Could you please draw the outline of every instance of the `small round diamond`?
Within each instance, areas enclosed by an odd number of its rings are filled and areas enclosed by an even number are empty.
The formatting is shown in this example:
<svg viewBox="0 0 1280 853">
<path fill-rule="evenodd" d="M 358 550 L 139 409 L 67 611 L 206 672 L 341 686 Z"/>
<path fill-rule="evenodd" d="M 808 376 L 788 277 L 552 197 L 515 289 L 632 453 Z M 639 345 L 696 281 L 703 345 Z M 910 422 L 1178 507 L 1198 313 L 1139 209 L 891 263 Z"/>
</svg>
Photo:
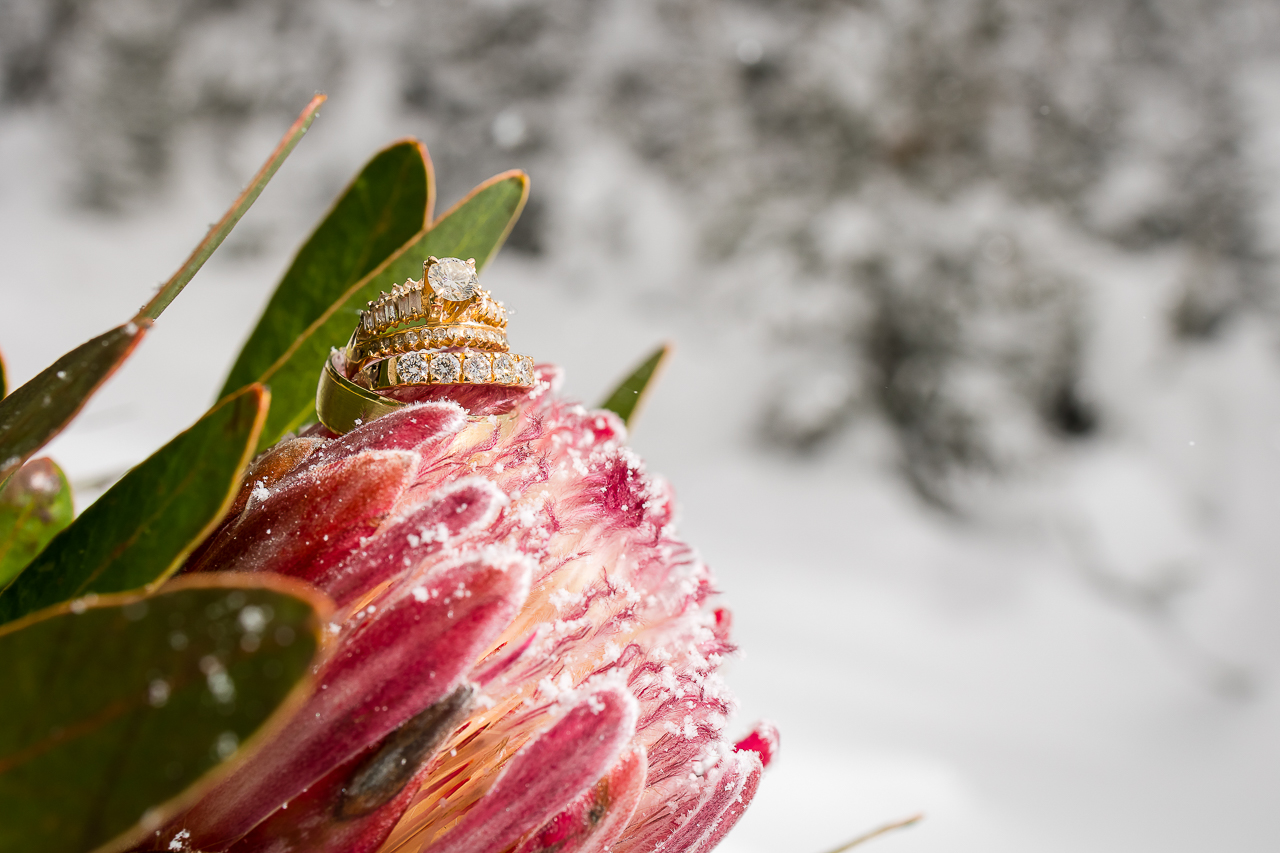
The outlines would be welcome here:
<svg viewBox="0 0 1280 853">
<path fill-rule="evenodd" d="M 486 355 L 470 354 L 465 357 L 463 368 L 463 375 L 468 383 L 488 383 L 491 379 L 491 368 L 489 359 Z"/>
<path fill-rule="evenodd" d="M 443 258 L 429 268 L 427 278 L 432 290 L 443 299 L 450 301 L 462 301 L 472 297 L 477 292 L 478 284 L 477 274 L 473 268 L 463 260 L 456 258 Z"/>
<path fill-rule="evenodd" d="M 422 383 L 427 381 L 427 360 L 422 354 L 414 352 L 400 357 L 397 363 L 397 372 L 402 379 L 412 383 Z"/>
<path fill-rule="evenodd" d="M 430 364 L 430 374 L 433 381 L 439 384 L 452 384 L 458 381 L 460 373 L 460 366 L 458 356 L 452 353 L 433 354 Z"/>
<path fill-rule="evenodd" d="M 520 385 L 532 385 L 534 380 L 532 359 L 528 357 L 520 357 L 518 365 L 518 373 Z"/>
<path fill-rule="evenodd" d="M 408 346 L 413 347 L 417 346 L 419 339 L 419 335 L 417 331 L 412 331 L 412 330 L 405 333 L 405 340 Z"/>
<path fill-rule="evenodd" d="M 515 384 L 518 380 L 517 358 L 509 353 L 499 353 L 493 357 L 493 373 L 495 381 L 505 384 Z"/>
</svg>

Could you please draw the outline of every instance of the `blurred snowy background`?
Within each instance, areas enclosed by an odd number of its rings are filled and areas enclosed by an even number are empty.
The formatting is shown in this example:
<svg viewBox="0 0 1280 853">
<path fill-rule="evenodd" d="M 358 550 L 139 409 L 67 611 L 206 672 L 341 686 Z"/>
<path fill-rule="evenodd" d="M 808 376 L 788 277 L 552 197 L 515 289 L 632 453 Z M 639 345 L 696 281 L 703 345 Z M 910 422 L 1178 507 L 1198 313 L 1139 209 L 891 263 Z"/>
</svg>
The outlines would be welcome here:
<svg viewBox="0 0 1280 853">
<path fill-rule="evenodd" d="M 634 443 L 682 494 L 685 532 L 718 571 L 745 653 L 729 674 L 747 717 L 772 716 L 783 730 L 783 752 L 725 853 L 821 853 L 877 824 L 923 810 L 925 823 L 873 843 L 887 851 L 1273 851 L 1280 848 L 1280 618 L 1280 9 L 1270 0 L 489 0 L 3 0 L 0 4 L 0 346 L 17 384 L 84 339 L 125 319 L 180 262 L 316 89 L 331 95 L 320 119 L 248 217 L 77 424 L 50 451 L 90 496 L 203 412 L 290 255 L 336 193 L 378 147 L 409 134 L 429 144 L 440 183 L 438 212 L 491 173 L 520 166 L 533 175 L 532 201 L 485 283 L 519 311 L 511 331 L 518 349 L 566 366 L 570 393 L 592 402 L 660 339 L 675 340 L 679 351 L 639 424 Z"/>
</svg>

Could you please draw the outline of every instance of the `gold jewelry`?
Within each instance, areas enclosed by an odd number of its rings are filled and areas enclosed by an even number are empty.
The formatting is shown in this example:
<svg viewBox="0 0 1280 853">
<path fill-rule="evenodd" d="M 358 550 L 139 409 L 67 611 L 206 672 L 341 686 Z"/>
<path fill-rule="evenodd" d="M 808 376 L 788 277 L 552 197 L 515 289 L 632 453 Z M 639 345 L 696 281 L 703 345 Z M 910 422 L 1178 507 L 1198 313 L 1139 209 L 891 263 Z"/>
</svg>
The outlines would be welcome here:
<svg viewBox="0 0 1280 853">
<path fill-rule="evenodd" d="M 355 382 L 334 364 L 340 354 L 335 350 L 323 366 L 317 389 L 316 408 L 321 424 L 341 435 L 407 405 L 378 391 L 425 385 L 479 385 L 529 389 L 535 382 L 533 358 L 509 352 L 506 335 L 507 313 L 503 305 L 479 287 L 473 260 L 429 258 L 424 264 L 423 281 L 410 280 L 368 303 L 343 353 L 347 364 L 355 367 Z"/>
<path fill-rule="evenodd" d="M 521 387 L 531 387 L 534 380 L 532 358 L 507 352 L 494 353 L 482 351 L 464 350 L 424 353 L 415 352 L 389 357 L 365 369 L 371 386 L 376 390 L 423 385 L 499 385 Z"/>
<path fill-rule="evenodd" d="M 333 366 L 332 354 L 321 371 L 317 392 L 316 405 L 318 418 L 323 425 L 338 435 L 347 433 L 359 426 L 403 407 L 405 403 L 384 396 L 363 388 L 347 379 Z"/>
<path fill-rule="evenodd" d="M 348 343 L 347 356 L 352 362 L 363 366 L 373 361 L 402 353 L 448 347 L 471 347 L 482 350 L 503 352 L 509 350 L 505 330 L 470 324 L 453 324 L 433 327 L 421 327 L 362 341 L 356 336 Z"/>
<path fill-rule="evenodd" d="M 433 255 L 425 262 L 422 281 L 410 280 L 368 303 L 347 347 L 346 357 L 360 367 L 398 353 L 454 346 L 464 346 L 503 353 L 509 349 L 506 336 L 507 314 L 505 307 L 479 286 L 473 259 L 463 261 L 457 258 L 436 259 Z"/>
</svg>

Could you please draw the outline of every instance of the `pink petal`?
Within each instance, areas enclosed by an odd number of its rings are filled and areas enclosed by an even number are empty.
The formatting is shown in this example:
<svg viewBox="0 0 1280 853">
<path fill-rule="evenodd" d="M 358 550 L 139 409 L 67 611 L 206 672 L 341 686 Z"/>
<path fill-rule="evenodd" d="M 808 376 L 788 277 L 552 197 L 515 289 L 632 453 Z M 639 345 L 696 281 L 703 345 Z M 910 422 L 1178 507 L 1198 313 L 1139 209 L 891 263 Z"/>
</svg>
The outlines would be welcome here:
<svg viewBox="0 0 1280 853">
<path fill-rule="evenodd" d="M 463 718 L 474 696 L 474 687 L 464 685 L 384 738 L 382 742 L 349 759 L 275 813 L 230 848 L 229 853 L 372 853 L 385 841 L 428 773 L 429 759 Z"/>
<path fill-rule="evenodd" d="M 779 732 L 774 724 L 767 722 L 759 722 L 750 734 L 735 744 L 735 751 L 753 751 L 759 755 L 763 766 L 767 768 L 777 751 L 779 744 Z"/>
<path fill-rule="evenodd" d="M 470 477 L 435 490 L 423 504 L 413 508 L 403 517 L 384 525 L 376 537 L 335 565 L 314 567 L 297 575 L 321 587 L 341 608 L 388 579 L 397 576 L 443 550 L 445 546 L 473 531 L 487 527 L 507 502 L 506 496 L 491 482 L 478 477 Z"/>
<path fill-rule="evenodd" d="M 643 747 L 634 747 L 623 754 L 617 764 L 599 782 L 526 839 L 517 849 L 515 853 L 598 853 L 610 847 L 622 834 L 634 813 L 644 789 L 647 764 Z"/>
<path fill-rule="evenodd" d="M 385 395 L 406 402 L 422 402 L 432 406 L 434 400 L 458 404 L 474 416 L 500 415 L 509 412 L 529 396 L 530 390 L 503 386 L 406 386 L 389 390 Z"/>
<path fill-rule="evenodd" d="M 614 765 L 635 730 L 636 702 L 621 686 L 601 687 L 579 699 L 567 713 L 509 760 L 492 789 L 465 814 L 459 824 L 430 845 L 432 853 L 498 853 L 565 808 Z"/>
<path fill-rule="evenodd" d="M 466 414 L 458 405 L 447 403 L 435 403 L 426 405 L 407 407 L 386 415 L 328 443 L 308 463 L 312 465 L 321 465 L 370 450 L 393 450 L 416 451 L 425 455 L 464 426 L 466 422 Z"/>
<path fill-rule="evenodd" d="M 253 491 L 260 486 L 271 488 L 301 464 L 324 443 L 320 438 L 298 438 L 285 438 L 255 459 L 246 473 L 239 493 L 228 514 L 232 518 L 239 514 L 247 504 Z"/>
<path fill-rule="evenodd" d="M 714 848 L 733 827 L 751 802 L 757 790 L 762 775 L 763 767 L 757 761 L 749 771 L 737 795 L 711 828 L 702 838 L 695 847 L 691 848 L 691 853 L 706 853 Z"/>
<path fill-rule="evenodd" d="M 622 853 L 633 851 L 661 851 L 665 853 L 690 853 L 709 848 L 732 826 L 755 791 L 762 768 L 759 758 L 753 751 L 731 753 L 701 780 L 696 797 L 679 802 L 674 812 L 656 815 L 639 826 L 631 826 L 617 849 Z"/>
<path fill-rule="evenodd" d="M 360 538 L 370 535 L 406 488 L 408 479 L 420 460 L 416 453 L 394 451 L 369 453 L 301 471 L 285 480 L 260 502 L 252 503 L 237 521 L 223 530 L 190 571 L 266 571 L 294 575 L 300 570 L 337 561 L 358 546 Z"/>
<path fill-rule="evenodd" d="M 191 833 L 190 844 L 194 849 L 219 849 L 244 835 L 265 817 L 339 764 L 345 762 L 457 688 L 474 662 L 512 620 L 528 593 L 530 571 L 528 565 L 491 554 L 432 571 L 428 577 L 413 577 L 358 614 L 334 656 L 316 678 L 317 689 L 290 726 L 210 793 L 178 823 Z"/>
</svg>

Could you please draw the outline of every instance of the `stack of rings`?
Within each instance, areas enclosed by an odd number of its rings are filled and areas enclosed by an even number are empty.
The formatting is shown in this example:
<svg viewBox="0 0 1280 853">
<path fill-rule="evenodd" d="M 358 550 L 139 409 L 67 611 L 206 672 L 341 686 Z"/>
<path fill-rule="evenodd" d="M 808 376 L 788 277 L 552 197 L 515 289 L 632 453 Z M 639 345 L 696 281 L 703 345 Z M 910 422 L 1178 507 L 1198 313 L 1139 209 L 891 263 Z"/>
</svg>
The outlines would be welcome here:
<svg viewBox="0 0 1280 853">
<path fill-rule="evenodd" d="M 317 391 L 317 413 L 322 424 L 340 435 L 405 405 L 378 392 L 419 385 L 492 385 L 530 388 L 534 382 L 533 359 L 509 351 L 506 332 L 507 314 L 504 306 L 479 286 L 474 260 L 430 257 L 424 264 L 422 281 L 410 280 L 367 304 L 342 354 L 354 373 L 354 381 L 335 366 L 333 356 L 325 362 Z"/>
</svg>

